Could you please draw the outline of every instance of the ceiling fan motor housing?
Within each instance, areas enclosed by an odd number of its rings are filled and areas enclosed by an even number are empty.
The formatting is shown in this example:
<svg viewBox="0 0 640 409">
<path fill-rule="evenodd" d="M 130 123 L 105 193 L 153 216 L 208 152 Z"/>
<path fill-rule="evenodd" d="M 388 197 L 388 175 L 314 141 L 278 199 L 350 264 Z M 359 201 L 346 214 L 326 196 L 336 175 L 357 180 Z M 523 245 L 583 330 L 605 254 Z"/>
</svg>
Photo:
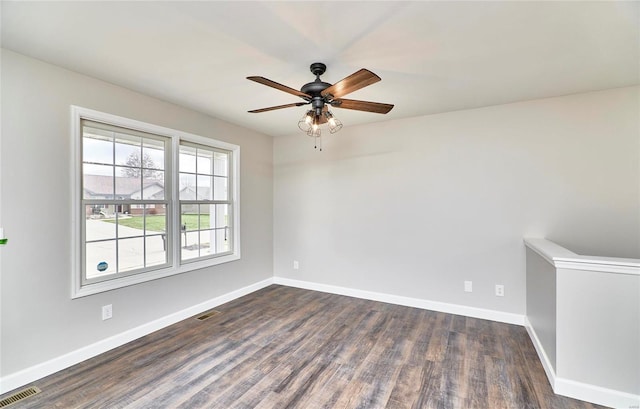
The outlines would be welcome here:
<svg viewBox="0 0 640 409">
<path fill-rule="evenodd" d="M 327 100 L 321 95 L 323 91 L 332 85 L 328 83 L 321 81 L 320 77 L 326 70 L 326 65 L 322 63 L 317 62 L 310 65 L 310 70 L 316 77 L 315 81 L 306 84 L 301 88 L 301 92 L 309 95 L 312 97 L 310 101 L 313 109 L 319 116 Z"/>
<path fill-rule="evenodd" d="M 327 83 L 320 80 L 321 79 L 316 79 L 315 81 L 305 84 L 300 91 L 313 97 L 321 97 L 321 93 L 327 88 L 331 86 L 332 84 Z"/>
<path fill-rule="evenodd" d="M 309 95 L 313 97 L 321 97 L 321 93 L 327 88 L 333 85 L 322 81 L 319 78 L 314 81 L 306 84 L 301 88 L 301 92 Z"/>
<path fill-rule="evenodd" d="M 319 76 L 323 74 L 326 70 L 326 65 L 322 63 L 313 63 L 310 67 L 311 72 L 316 76 L 315 81 L 306 84 L 302 86 L 301 91 L 302 92 L 311 96 L 313 101 L 317 98 L 322 98 L 321 94 L 324 90 L 332 85 L 332 84 L 327 83 L 320 80 Z"/>
</svg>

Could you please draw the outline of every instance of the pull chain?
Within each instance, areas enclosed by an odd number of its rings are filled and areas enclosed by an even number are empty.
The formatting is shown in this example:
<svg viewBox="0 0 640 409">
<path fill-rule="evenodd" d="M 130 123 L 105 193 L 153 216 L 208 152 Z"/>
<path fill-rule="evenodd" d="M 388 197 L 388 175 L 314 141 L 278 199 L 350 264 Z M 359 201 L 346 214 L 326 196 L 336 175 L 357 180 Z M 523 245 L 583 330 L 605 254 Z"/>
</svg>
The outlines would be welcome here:
<svg viewBox="0 0 640 409">
<path fill-rule="evenodd" d="M 315 136 L 314 139 L 314 149 L 318 149 L 319 147 L 319 151 L 322 151 L 322 138 L 317 136 Z"/>
</svg>

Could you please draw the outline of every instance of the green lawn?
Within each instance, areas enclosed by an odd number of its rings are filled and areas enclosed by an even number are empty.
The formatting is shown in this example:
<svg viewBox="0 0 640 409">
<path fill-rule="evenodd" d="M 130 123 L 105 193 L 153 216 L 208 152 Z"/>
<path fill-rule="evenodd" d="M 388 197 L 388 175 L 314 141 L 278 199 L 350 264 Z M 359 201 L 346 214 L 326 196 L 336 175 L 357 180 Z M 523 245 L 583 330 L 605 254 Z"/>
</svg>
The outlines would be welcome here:
<svg viewBox="0 0 640 409">
<path fill-rule="evenodd" d="M 165 215 L 146 215 L 146 224 L 147 230 L 158 231 L 165 231 Z M 130 216 L 132 217 L 117 219 L 120 225 L 142 230 L 144 221 L 143 216 Z M 187 230 L 198 230 L 198 214 L 183 214 L 181 217 L 181 224 L 187 224 Z M 203 227 L 209 226 L 209 215 L 204 215 L 200 215 L 200 221 Z M 105 222 L 115 223 L 116 219 L 104 219 Z"/>
</svg>

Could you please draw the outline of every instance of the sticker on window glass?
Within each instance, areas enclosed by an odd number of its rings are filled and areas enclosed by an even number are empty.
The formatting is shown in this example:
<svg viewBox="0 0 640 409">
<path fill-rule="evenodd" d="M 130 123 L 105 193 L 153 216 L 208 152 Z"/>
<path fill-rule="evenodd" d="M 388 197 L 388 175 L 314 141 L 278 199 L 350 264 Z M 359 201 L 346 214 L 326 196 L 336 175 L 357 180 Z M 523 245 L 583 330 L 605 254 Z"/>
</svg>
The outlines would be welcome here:
<svg viewBox="0 0 640 409">
<path fill-rule="evenodd" d="M 103 261 L 97 264 L 97 270 L 101 272 L 103 272 L 107 270 L 108 268 L 108 263 Z"/>
</svg>

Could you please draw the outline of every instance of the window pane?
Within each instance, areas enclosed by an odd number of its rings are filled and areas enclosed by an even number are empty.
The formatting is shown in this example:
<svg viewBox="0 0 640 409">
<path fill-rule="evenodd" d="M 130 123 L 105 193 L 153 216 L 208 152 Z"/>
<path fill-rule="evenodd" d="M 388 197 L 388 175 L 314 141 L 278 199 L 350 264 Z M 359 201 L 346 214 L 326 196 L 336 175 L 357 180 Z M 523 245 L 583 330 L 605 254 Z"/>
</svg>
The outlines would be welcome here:
<svg viewBox="0 0 640 409">
<path fill-rule="evenodd" d="M 102 241 L 104 242 L 87 243 L 85 247 L 85 264 L 86 278 L 90 279 L 107 275 L 115 274 L 117 270 L 116 255 L 116 248 L 115 241 Z"/>
<path fill-rule="evenodd" d="M 225 177 L 214 177 L 214 195 L 213 200 L 228 200 L 228 179 Z"/>
<path fill-rule="evenodd" d="M 225 204 L 216 204 L 215 222 L 215 226 L 219 228 L 229 226 L 229 205 Z"/>
<path fill-rule="evenodd" d="M 145 138 L 143 141 L 143 145 L 142 149 L 143 154 L 143 158 L 147 158 L 144 162 L 145 167 L 149 169 L 164 170 L 164 163 L 165 159 L 164 154 L 164 143 L 153 139 L 149 139 Z"/>
<path fill-rule="evenodd" d="M 216 227 L 211 224 L 216 221 L 210 217 L 210 213 L 215 210 L 215 205 L 211 205 L 205 204 L 207 205 L 199 205 L 200 212 L 199 217 L 199 227 L 201 230 Z"/>
<path fill-rule="evenodd" d="M 83 164 L 83 197 L 86 199 L 113 199 L 114 195 L 114 189 L 113 170 L 114 172 L 113 166 Z"/>
<path fill-rule="evenodd" d="M 115 135 L 115 154 L 116 164 L 139 169 L 142 167 L 141 158 L 142 158 L 141 149 L 141 138 L 136 136 L 119 133 Z"/>
<path fill-rule="evenodd" d="M 118 240 L 118 272 L 125 272 L 137 269 L 140 269 L 144 267 L 144 242 L 143 238 L 133 238 L 129 239 L 124 239 Z"/>
<path fill-rule="evenodd" d="M 96 175 L 113 177 L 113 173 L 114 171 L 113 166 L 107 165 L 83 164 L 83 174 L 88 175 Z"/>
<path fill-rule="evenodd" d="M 164 171 L 152 171 L 151 174 L 147 175 L 150 171 L 145 171 L 143 182 L 144 186 L 143 191 L 143 199 L 148 200 L 160 200 L 164 199 Z"/>
<path fill-rule="evenodd" d="M 146 214 L 145 218 L 146 224 L 146 234 L 163 233 L 166 231 L 166 206 L 163 204 L 147 204 L 146 207 Z"/>
<path fill-rule="evenodd" d="M 179 172 L 196 173 L 196 149 L 192 147 L 186 146 L 180 146 L 179 163 Z"/>
<path fill-rule="evenodd" d="M 116 239 L 116 225 L 108 220 L 104 220 L 106 213 L 107 205 L 89 205 L 84 207 L 87 220 L 85 222 L 86 231 L 85 236 L 86 241 L 91 241 L 109 239 Z"/>
<path fill-rule="evenodd" d="M 179 185 L 180 193 L 180 200 L 196 200 L 196 176 L 188 174 L 180 174 L 180 187 Z"/>
<path fill-rule="evenodd" d="M 156 235 L 152 236 L 146 237 L 146 267 L 163 264 L 167 262 L 167 257 L 166 248 L 167 244 L 165 235 Z"/>
<path fill-rule="evenodd" d="M 119 214 L 117 219 L 118 225 L 118 237 L 121 238 L 125 237 L 144 236 L 144 229 L 143 225 L 144 221 L 143 216 L 127 216 Z"/>
<path fill-rule="evenodd" d="M 198 244 L 199 238 L 197 230 L 192 232 L 182 233 L 181 236 L 181 256 L 182 260 L 186 260 L 193 259 L 199 257 L 199 246 Z"/>
<path fill-rule="evenodd" d="M 216 253 L 212 251 L 211 242 L 215 240 L 214 232 L 211 230 L 206 230 L 204 231 L 200 231 L 199 234 L 200 244 L 199 242 L 200 252 L 200 256 L 205 256 Z"/>
<path fill-rule="evenodd" d="M 197 152 L 197 166 L 196 171 L 198 174 L 211 175 L 213 174 L 213 152 L 208 150 L 198 149 Z"/>
<path fill-rule="evenodd" d="M 197 200 L 212 200 L 212 193 L 211 189 L 212 185 L 212 176 L 207 176 L 197 175 Z"/>
<path fill-rule="evenodd" d="M 218 152 L 214 152 L 214 175 L 221 176 L 228 176 L 228 154 Z"/>
<path fill-rule="evenodd" d="M 125 199 L 136 199 L 138 200 L 142 198 L 142 182 L 140 169 L 121 167 L 116 167 L 116 189 L 115 198 L 120 200 Z"/>
<path fill-rule="evenodd" d="M 87 162 L 107 164 L 113 164 L 113 142 L 111 137 L 104 137 L 99 135 L 91 136 L 87 135 L 87 128 L 85 127 L 85 131 L 83 139 L 83 161 Z"/>
<path fill-rule="evenodd" d="M 191 204 L 187 205 L 181 205 L 181 223 L 187 226 L 186 233 L 181 233 L 182 256 L 182 260 L 187 260 L 199 257 L 207 256 L 230 251 L 231 247 L 230 230 L 228 229 L 230 205 L 226 204 L 203 204 L 195 205 Z"/>
<path fill-rule="evenodd" d="M 181 205 L 181 230 L 192 231 L 198 229 L 198 205 L 194 204 L 195 205 Z"/>
</svg>

